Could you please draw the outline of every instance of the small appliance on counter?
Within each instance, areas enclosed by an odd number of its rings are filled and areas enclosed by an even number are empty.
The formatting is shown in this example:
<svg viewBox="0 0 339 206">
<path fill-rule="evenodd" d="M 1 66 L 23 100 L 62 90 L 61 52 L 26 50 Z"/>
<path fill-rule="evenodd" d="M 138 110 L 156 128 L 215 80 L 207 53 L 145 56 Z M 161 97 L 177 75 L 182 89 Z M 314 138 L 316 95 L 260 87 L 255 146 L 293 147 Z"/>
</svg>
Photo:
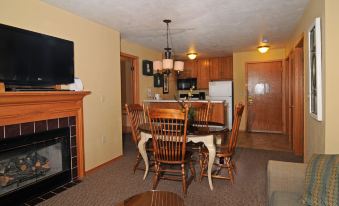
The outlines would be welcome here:
<svg viewBox="0 0 339 206">
<path fill-rule="evenodd" d="M 230 129 L 232 128 L 233 120 L 233 107 L 234 109 L 233 102 L 233 82 L 231 81 L 211 81 L 213 82 L 209 82 L 209 94 L 210 100 L 221 100 L 225 101 L 225 104 L 227 104 L 227 117 L 226 126 Z"/>
</svg>

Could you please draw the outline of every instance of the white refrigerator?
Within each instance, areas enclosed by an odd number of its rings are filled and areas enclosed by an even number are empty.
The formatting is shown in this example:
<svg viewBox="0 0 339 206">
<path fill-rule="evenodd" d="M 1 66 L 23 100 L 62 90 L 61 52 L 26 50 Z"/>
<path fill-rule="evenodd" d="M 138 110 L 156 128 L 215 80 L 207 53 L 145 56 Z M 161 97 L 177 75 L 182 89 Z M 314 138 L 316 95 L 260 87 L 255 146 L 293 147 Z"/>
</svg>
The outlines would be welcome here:
<svg viewBox="0 0 339 206">
<path fill-rule="evenodd" d="M 216 100 L 220 100 L 225 101 L 225 107 L 226 105 L 225 112 L 226 110 L 225 125 L 226 127 L 231 130 L 232 129 L 233 119 L 233 107 L 234 109 L 233 102 L 233 82 L 231 81 L 211 81 L 213 82 L 209 82 L 209 96 L 211 101 Z"/>
</svg>

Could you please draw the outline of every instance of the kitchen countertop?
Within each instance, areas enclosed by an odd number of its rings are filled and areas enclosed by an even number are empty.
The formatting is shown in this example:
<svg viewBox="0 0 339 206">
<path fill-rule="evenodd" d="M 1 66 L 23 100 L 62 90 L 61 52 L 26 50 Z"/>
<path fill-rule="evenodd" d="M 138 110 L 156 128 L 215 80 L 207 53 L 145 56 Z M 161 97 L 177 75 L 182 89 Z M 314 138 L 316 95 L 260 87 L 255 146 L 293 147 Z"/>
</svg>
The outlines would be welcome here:
<svg viewBox="0 0 339 206">
<path fill-rule="evenodd" d="M 170 102 L 176 103 L 179 101 L 175 100 L 157 100 L 151 99 L 142 100 L 145 101 L 143 102 L 150 103 L 162 103 L 160 102 L 168 103 L 172 103 Z M 184 101 L 187 102 L 199 102 L 204 103 L 209 101 L 207 100 L 192 100 L 190 101 Z M 225 101 L 223 100 L 210 100 L 211 103 L 225 103 Z"/>
</svg>

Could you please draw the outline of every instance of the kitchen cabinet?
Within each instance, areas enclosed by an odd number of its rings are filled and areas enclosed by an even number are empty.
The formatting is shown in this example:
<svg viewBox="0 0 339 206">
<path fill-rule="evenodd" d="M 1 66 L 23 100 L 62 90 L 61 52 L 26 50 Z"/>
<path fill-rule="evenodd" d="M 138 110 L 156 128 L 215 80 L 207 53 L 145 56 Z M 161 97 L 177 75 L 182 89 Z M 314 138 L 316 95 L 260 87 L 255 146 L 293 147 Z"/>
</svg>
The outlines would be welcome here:
<svg viewBox="0 0 339 206">
<path fill-rule="evenodd" d="M 200 89 L 208 89 L 210 79 L 209 76 L 209 59 L 201 59 L 197 60 L 197 88 Z"/>
<path fill-rule="evenodd" d="M 233 57 L 231 56 L 227 57 L 224 57 L 220 58 L 220 79 L 223 80 L 232 80 L 233 78 Z"/>
<path fill-rule="evenodd" d="M 197 78 L 197 71 L 196 62 L 197 64 L 196 60 L 188 60 L 184 61 L 184 71 L 181 72 L 179 78 L 183 79 L 188 78 Z"/>
<path fill-rule="evenodd" d="M 210 58 L 210 71 L 209 69 L 210 75 L 210 79 L 211 81 L 226 80 L 232 80 L 233 78 L 233 58 L 231 55 L 230 57 L 226 57 Z"/>
<path fill-rule="evenodd" d="M 215 80 L 219 80 L 220 78 L 221 69 L 220 66 L 221 66 L 220 63 L 221 63 L 220 58 L 211 58 L 209 60 L 210 62 L 210 66 L 209 71 L 210 79 L 211 81 Z"/>
<path fill-rule="evenodd" d="M 197 78 L 197 89 L 208 89 L 209 81 L 232 80 L 233 78 L 233 59 L 232 55 L 227 57 L 220 57 L 210 58 L 195 60 L 188 60 L 184 61 L 184 71 L 180 73 L 179 79 L 193 78 Z"/>
</svg>

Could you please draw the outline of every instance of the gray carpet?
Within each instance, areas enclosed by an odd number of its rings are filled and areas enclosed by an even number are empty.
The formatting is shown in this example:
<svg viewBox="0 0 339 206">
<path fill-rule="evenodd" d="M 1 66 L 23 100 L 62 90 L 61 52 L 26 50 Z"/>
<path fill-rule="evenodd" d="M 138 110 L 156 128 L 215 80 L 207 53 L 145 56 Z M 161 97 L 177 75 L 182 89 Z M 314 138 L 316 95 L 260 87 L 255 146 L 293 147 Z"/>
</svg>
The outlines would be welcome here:
<svg viewBox="0 0 339 206">
<path fill-rule="evenodd" d="M 233 186 L 229 181 L 221 180 L 213 180 L 214 190 L 210 191 L 207 178 L 204 178 L 202 182 L 197 181 L 192 183 L 188 189 L 188 193 L 184 200 L 186 206 L 219 205 L 241 206 L 246 205 L 266 205 L 266 168 L 268 160 L 279 160 L 286 161 L 301 162 L 301 159 L 288 152 L 280 152 L 238 148 L 235 158 L 238 170 L 238 174 L 235 178 L 235 183 Z M 43 202 L 39 205 L 100 205 L 113 205 L 131 196 L 152 189 L 152 180 L 153 173 L 149 173 L 145 181 L 142 180 L 143 174 L 140 170 L 133 174 L 132 169 L 135 159 L 135 151 L 131 141 L 125 141 L 124 146 L 124 156 L 116 161 L 90 174 L 79 184 Z M 157 190 L 170 191 L 182 195 L 181 182 L 160 180 Z M 197 173 L 199 171 L 198 164 L 196 166 Z"/>
</svg>

